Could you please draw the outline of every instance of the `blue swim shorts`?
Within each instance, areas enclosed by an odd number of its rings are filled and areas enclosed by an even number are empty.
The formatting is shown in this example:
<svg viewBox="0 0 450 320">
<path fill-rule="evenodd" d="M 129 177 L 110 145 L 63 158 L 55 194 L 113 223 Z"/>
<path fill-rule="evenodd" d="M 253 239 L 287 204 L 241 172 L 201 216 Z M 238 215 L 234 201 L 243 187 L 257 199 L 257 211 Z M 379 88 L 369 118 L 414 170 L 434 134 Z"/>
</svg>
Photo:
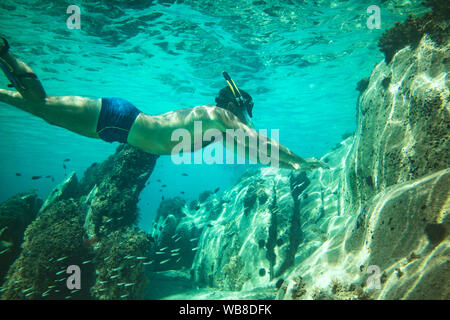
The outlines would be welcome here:
<svg viewBox="0 0 450 320">
<path fill-rule="evenodd" d="M 97 133 L 102 140 L 109 142 L 113 142 L 117 141 L 123 143 L 127 143 L 128 134 L 135 120 L 141 111 L 128 101 L 120 98 L 102 98 L 102 104 L 97 126 Z"/>
</svg>

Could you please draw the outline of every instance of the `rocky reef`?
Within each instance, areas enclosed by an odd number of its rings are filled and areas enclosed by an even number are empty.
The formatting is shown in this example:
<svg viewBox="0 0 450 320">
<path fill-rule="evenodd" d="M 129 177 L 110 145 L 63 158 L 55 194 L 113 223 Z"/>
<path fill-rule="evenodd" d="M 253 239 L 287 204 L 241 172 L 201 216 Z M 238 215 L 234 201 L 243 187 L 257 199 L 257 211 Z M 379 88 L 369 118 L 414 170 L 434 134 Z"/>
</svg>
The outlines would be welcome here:
<svg viewBox="0 0 450 320">
<path fill-rule="evenodd" d="M 22 231 L 35 216 L 39 208 L 37 218 L 26 228 L 21 252 L 18 256 L 9 268 L 2 287 L 2 299 L 134 299 L 142 297 L 146 284 L 144 266 L 152 246 L 152 239 L 145 233 L 135 229 L 138 216 L 137 207 L 138 197 L 153 169 L 156 162 L 157 156 L 147 154 L 127 145 L 120 145 L 114 154 L 100 164 L 94 164 L 87 169 L 81 182 L 74 173 L 56 187 L 39 209 L 41 203 L 33 210 L 27 207 L 29 221 L 24 219 Z M 81 271 L 81 288 L 69 290 L 66 281 L 68 276 L 67 268 L 72 265 L 79 266 Z M 3 207 L 12 205 L 4 202 Z"/>
<path fill-rule="evenodd" d="M 27 193 L 19 194 L 11 198 L 0 204 L 0 283 L 2 283 L 8 268 L 17 257 L 20 251 L 20 246 L 23 240 L 23 235 L 26 228 L 35 218 L 42 202 L 33 191 Z"/>
<path fill-rule="evenodd" d="M 411 15 L 402 23 L 397 22 L 394 27 L 387 30 L 380 39 L 379 44 L 380 49 L 385 55 L 385 59 L 388 64 L 392 59 L 396 52 L 407 46 L 411 46 L 412 50 L 416 48 L 423 37 L 426 33 L 437 45 L 444 45 L 449 42 L 450 28 L 449 24 L 450 18 L 450 9 L 447 0 L 429 0 L 424 2 L 424 5 L 432 8 L 432 11 L 421 17 L 415 17 Z"/>
<path fill-rule="evenodd" d="M 450 299 L 448 231 L 450 227 L 448 200 L 450 192 L 449 143 L 449 88 L 447 76 L 449 67 L 448 6 L 442 9 L 443 1 L 428 1 L 434 11 L 421 18 L 412 18 L 388 31 L 379 42 L 387 58 L 375 67 L 370 77 L 360 82 L 357 87 L 360 92 L 357 105 L 357 131 L 321 159 L 333 169 L 300 173 L 266 168 L 244 175 L 236 185 L 219 196 L 208 192 L 189 205 L 174 199 L 166 200 L 171 209 L 161 208 L 153 233 L 154 239 L 169 239 L 160 243 L 166 253 L 181 250 L 177 241 L 179 227 L 188 225 L 196 253 L 190 266 L 190 258 L 182 265 L 173 264 L 158 268 L 158 279 L 174 279 L 186 285 L 184 291 L 165 292 L 167 299 L 225 298 L 250 299 Z M 395 39 L 415 27 L 415 36 L 401 44 Z M 160 280 L 153 289 L 161 291 L 164 285 Z"/>
</svg>

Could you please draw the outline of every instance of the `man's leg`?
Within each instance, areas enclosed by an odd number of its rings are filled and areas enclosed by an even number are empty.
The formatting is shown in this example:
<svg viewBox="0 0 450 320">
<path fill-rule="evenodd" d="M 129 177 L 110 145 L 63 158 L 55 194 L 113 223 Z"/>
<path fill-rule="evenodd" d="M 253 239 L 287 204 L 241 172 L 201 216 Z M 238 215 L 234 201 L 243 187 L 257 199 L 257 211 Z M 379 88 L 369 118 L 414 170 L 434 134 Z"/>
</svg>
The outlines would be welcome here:
<svg viewBox="0 0 450 320">
<path fill-rule="evenodd" d="M 101 107 L 101 100 L 74 96 L 55 97 L 47 96 L 39 80 L 30 67 L 16 57 L 6 48 L 8 42 L 4 42 L 2 47 L 0 46 L 0 57 L 3 70 L 8 78 L 12 78 L 14 86 L 19 92 L 0 89 L 0 101 L 14 106 L 41 118 L 51 124 L 62 127 L 79 134 L 90 137 L 99 138 L 96 132 L 97 122 Z"/>
</svg>

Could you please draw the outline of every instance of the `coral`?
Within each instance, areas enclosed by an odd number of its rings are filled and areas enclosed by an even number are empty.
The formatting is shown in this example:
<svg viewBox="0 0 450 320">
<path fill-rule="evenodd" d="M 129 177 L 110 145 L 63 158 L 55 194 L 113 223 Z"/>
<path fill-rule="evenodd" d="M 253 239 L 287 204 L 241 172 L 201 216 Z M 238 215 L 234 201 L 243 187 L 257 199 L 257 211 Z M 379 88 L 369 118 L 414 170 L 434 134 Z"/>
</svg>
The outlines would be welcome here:
<svg viewBox="0 0 450 320">
<path fill-rule="evenodd" d="M 0 285 L 3 281 L 3 279 L 9 267 L 18 255 L 21 249 L 21 244 L 23 240 L 23 235 L 26 228 L 36 216 L 39 209 L 42 204 L 42 200 L 38 198 L 35 191 L 27 193 L 21 193 L 14 196 L 0 204 Z"/>
<path fill-rule="evenodd" d="M 55 203 L 49 207 L 26 229 L 22 252 L 10 268 L 3 286 L 5 291 L 2 297 L 4 299 L 63 299 L 67 297 L 74 299 L 83 299 L 90 298 L 89 288 L 94 278 L 94 271 L 91 264 L 82 265 L 82 263 L 91 259 L 92 253 L 89 247 L 84 244 L 85 236 L 80 205 L 72 200 L 63 200 Z M 67 276 L 66 269 L 71 265 L 82 266 L 81 290 L 68 291 L 65 280 Z"/>
<path fill-rule="evenodd" d="M 85 194 L 95 189 L 95 193 L 89 204 L 90 208 L 89 222 L 92 226 L 93 231 L 93 235 L 106 234 L 119 228 L 131 226 L 137 223 L 138 216 L 137 207 L 138 197 L 151 173 L 156 163 L 157 157 L 141 151 L 128 145 L 120 145 L 117 149 L 115 153 L 102 163 L 89 168 L 80 182 L 80 192 Z"/>
<path fill-rule="evenodd" d="M 95 285 L 92 286 L 91 291 L 93 298 L 104 300 L 107 299 L 140 299 L 143 295 L 147 285 L 147 279 L 144 273 L 145 266 L 150 260 L 150 253 L 155 250 L 151 240 L 148 234 L 136 228 L 128 228 L 124 231 L 116 231 L 111 233 L 102 241 L 101 246 L 95 253 L 94 263 L 97 275 Z"/>
<path fill-rule="evenodd" d="M 135 299 L 142 298 L 145 286 L 144 265 L 149 254 L 152 239 L 147 234 L 130 227 L 137 223 L 138 212 L 137 207 L 138 197 L 153 169 L 156 162 L 157 156 L 150 155 L 127 145 L 120 145 L 114 154 L 102 163 L 93 165 L 86 171 L 82 180 L 78 183 L 76 175 L 72 175 L 53 190 L 40 210 L 38 218 L 26 229 L 23 250 L 10 268 L 3 286 L 3 299 L 53 299 L 122 298 Z M 67 277 L 66 270 L 69 265 L 78 265 L 81 269 L 81 290 L 68 290 L 65 281 Z M 126 255 L 136 257 L 133 262 L 126 260 L 117 275 L 112 275 L 112 269 L 124 261 Z"/>
<path fill-rule="evenodd" d="M 415 18 L 411 15 L 402 23 L 397 22 L 395 26 L 385 32 L 380 39 L 379 46 L 383 53 L 384 51 L 386 63 L 390 63 L 393 57 L 397 51 L 409 45 L 414 49 L 417 47 L 424 34 L 428 34 L 439 46 L 447 43 L 450 35 L 449 22 L 450 16 L 448 2 L 444 0 L 431 1 L 428 1 L 427 5 L 433 8 L 432 12 L 427 14 L 423 17 Z"/>
</svg>

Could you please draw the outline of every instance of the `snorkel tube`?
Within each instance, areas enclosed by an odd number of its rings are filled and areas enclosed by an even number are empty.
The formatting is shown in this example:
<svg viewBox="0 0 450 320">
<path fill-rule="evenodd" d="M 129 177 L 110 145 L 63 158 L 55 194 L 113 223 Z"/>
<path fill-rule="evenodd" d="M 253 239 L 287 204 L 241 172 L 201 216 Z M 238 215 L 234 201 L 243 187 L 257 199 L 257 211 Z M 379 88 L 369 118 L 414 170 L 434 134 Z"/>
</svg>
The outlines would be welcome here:
<svg viewBox="0 0 450 320">
<path fill-rule="evenodd" d="M 235 98 L 237 104 L 242 108 L 247 111 L 247 113 L 251 118 L 252 116 L 253 103 L 250 99 L 250 101 L 246 101 L 242 96 L 238 88 L 227 72 L 223 71 L 223 75 Z"/>
</svg>

